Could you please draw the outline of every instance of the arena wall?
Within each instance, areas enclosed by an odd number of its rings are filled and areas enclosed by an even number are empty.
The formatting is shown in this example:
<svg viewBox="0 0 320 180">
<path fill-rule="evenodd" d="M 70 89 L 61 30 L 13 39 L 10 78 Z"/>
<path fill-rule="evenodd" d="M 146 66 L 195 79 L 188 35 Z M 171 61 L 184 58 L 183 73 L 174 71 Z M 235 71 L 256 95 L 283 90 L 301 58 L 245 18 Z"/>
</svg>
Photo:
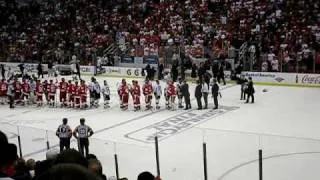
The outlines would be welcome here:
<svg viewBox="0 0 320 180">
<path fill-rule="evenodd" d="M 251 77 L 256 84 L 270 85 L 291 86 L 319 87 L 320 87 L 320 74 L 309 74 L 289 73 L 267 72 L 250 72 L 246 71 L 241 73 L 247 78 Z M 118 77 L 143 78 L 142 72 L 142 68 L 121 67 L 107 66 L 103 66 L 103 71 L 102 76 Z M 93 75 L 95 70 L 94 66 L 80 66 L 81 73 L 84 75 Z M 28 72 L 33 74 L 37 74 L 37 68 L 38 64 L 25 63 Z M 14 63 L 0 62 L 0 64 L 5 64 L 6 67 L 11 67 L 16 73 L 20 73 L 19 66 L 18 68 L 19 63 Z M 225 71 L 225 76 L 226 80 L 230 80 L 231 72 L 229 71 Z M 186 70 L 186 78 L 191 79 L 191 70 Z M 62 68 L 66 68 L 71 65 L 56 65 L 56 69 Z M 44 71 L 47 71 L 47 64 L 43 64 Z M 168 68 L 164 71 L 170 71 Z"/>
</svg>

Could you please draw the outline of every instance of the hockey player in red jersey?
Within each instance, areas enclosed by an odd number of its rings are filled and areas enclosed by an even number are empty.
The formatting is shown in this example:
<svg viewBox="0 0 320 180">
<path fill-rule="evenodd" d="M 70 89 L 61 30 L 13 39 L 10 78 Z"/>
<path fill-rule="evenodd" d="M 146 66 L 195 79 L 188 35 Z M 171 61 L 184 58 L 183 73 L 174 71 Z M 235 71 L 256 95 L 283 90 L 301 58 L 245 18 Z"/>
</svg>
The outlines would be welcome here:
<svg viewBox="0 0 320 180">
<path fill-rule="evenodd" d="M 135 111 L 137 111 L 141 109 L 140 103 L 140 99 L 141 93 L 140 87 L 138 83 L 138 81 L 133 80 L 132 83 L 133 81 L 133 85 L 131 91 L 133 98 L 133 102 Z"/>
<path fill-rule="evenodd" d="M 169 104 L 168 109 L 170 109 L 175 110 L 175 106 L 176 90 L 176 86 L 175 88 L 174 83 L 175 82 L 171 81 L 167 89 L 167 95 L 169 99 Z"/>
<path fill-rule="evenodd" d="M 22 97 L 23 103 L 24 105 L 28 103 L 30 95 L 30 92 L 31 90 L 29 82 L 25 79 L 24 78 L 22 85 Z"/>
<path fill-rule="evenodd" d="M 13 85 L 14 87 L 14 93 L 15 91 L 14 95 L 14 99 L 15 103 L 20 103 L 21 101 L 22 94 L 21 89 L 22 91 L 22 86 L 18 79 L 16 78 L 15 77 Z"/>
<path fill-rule="evenodd" d="M 14 99 L 16 104 L 21 102 L 22 94 L 22 85 L 20 81 L 16 78 L 15 78 L 14 82 L 13 86 L 14 85 L 15 94 L 15 98 Z"/>
<path fill-rule="evenodd" d="M 48 91 L 49 105 L 53 107 L 54 105 L 55 107 L 55 99 L 57 87 L 55 83 L 54 84 L 53 80 L 50 80 L 49 86 L 47 87 L 49 87 Z"/>
<path fill-rule="evenodd" d="M 86 85 L 84 80 L 81 80 L 81 84 L 79 88 L 80 89 L 80 93 L 81 99 L 80 108 L 86 108 L 88 107 L 87 102 L 87 93 L 88 89 L 87 85 Z"/>
<path fill-rule="evenodd" d="M 48 80 L 44 80 L 42 84 L 44 89 L 44 93 L 46 101 L 49 102 L 49 94 L 48 96 L 49 92 L 50 86 L 48 82 L 46 81 Z"/>
<path fill-rule="evenodd" d="M 151 103 L 152 98 L 153 88 L 150 82 L 148 81 L 150 80 L 146 80 L 146 81 L 143 87 L 143 93 L 145 97 L 146 109 L 147 110 L 151 109 L 152 108 Z"/>
<path fill-rule="evenodd" d="M 68 84 L 67 92 L 68 98 L 69 103 L 68 101 L 69 104 L 68 105 L 69 107 L 73 107 L 74 99 L 73 90 L 74 92 L 75 86 L 76 85 L 72 84 L 72 81 L 70 80 L 69 79 Z"/>
<path fill-rule="evenodd" d="M 73 88 L 72 93 L 74 100 L 74 108 L 80 108 L 80 102 L 81 98 L 80 93 L 81 95 L 80 91 L 80 87 L 77 80 L 76 82 L 75 80 L 74 90 Z"/>
<path fill-rule="evenodd" d="M 128 108 L 129 92 L 128 86 L 125 79 L 122 79 L 122 82 L 119 90 L 119 94 L 121 98 L 122 105 L 121 106 L 122 110 L 127 110 Z"/>
<path fill-rule="evenodd" d="M 66 80 L 63 78 L 62 78 L 60 83 L 59 84 L 60 93 L 59 97 L 60 96 L 59 98 L 61 106 L 61 107 L 66 106 L 67 106 L 67 97 L 68 83 L 64 81 Z"/>
<path fill-rule="evenodd" d="M 45 88 L 41 82 L 39 81 L 41 80 L 37 80 L 36 87 L 36 101 L 38 106 L 42 106 L 43 104 L 43 95 Z"/>
<path fill-rule="evenodd" d="M 7 94 L 8 85 L 5 80 L 6 79 L 2 79 L 0 82 L 0 104 L 5 104 L 7 97 L 6 93 Z"/>
</svg>

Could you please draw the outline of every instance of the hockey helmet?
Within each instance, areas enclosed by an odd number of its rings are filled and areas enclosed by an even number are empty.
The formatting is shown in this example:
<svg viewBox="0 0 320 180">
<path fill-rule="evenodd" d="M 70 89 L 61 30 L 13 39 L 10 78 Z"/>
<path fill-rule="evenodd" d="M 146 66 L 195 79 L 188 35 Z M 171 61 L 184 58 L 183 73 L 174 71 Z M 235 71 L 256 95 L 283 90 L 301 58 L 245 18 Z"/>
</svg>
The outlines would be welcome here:
<svg viewBox="0 0 320 180">
<path fill-rule="evenodd" d="M 63 124 L 67 124 L 68 120 L 67 118 L 63 118 L 62 122 L 63 120 Z"/>
<path fill-rule="evenodd" d="M 80 123 L 83 124 L 85 123 L 85 118 L 80 118 Z"/>
</svg>

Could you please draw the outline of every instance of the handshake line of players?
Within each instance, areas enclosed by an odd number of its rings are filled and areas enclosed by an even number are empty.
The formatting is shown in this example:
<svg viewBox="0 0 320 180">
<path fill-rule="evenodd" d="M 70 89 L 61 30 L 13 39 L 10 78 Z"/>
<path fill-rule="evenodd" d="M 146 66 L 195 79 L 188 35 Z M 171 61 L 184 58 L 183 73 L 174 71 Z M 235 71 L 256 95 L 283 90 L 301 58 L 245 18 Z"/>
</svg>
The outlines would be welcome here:
<svg viewBox="0 0 320 180">
<path fill-rule="evenodd" d="M 127 83 L 125 79 L 122 79 L 120 86 L 118 86 L 118 93 L 120 100 L 120 107 L 123 111 L 128 109 L 128 103 L 130 95 L 131 95 L 133 100 L 134 110 L 137 111 L 141 109 L 141 101 L 140 103 L 141 95 L 141 89 L 139 84 L 137 80 L 133 80 L 131 85 Z M 153 96 L 155 97 L 156 109 L 160 109 L 160 104 L 159 106 L 160 99 L 162 95 L 162 88 L 160 84 L 159 80 L 156 80 L 154 86 L 149 80 L 145 80 L 145 81 L 142 87 L 142 92 L 144 96 L 145 102 L 146 110 L 149 110 L 153 108 L 152 106 L 152 102 Z M 164 89 L 164 93 L 166 102 L 166 108 L 169 109 L 174 110 L 175 108 L 175 99 L 177 94 L 177 90 L 175 86 L 173 81 L 169 81 Z"/>
<path fill-rule="evenodd" d="M 67 83 L 63 77 L 60 82 L 51 80 L 45 80 L 43 81 L 30 79 L 30 80 L 25 79 L 20 82 L 17 78 L 7 81 L 2 79 L 0 83 L 0 104 L 7 104 L 8 86 L 13 86 L 13 93 L 15 104 L 26 105 L 37 104 L 37 106 L 44 106 L 44 96 L 47 103 L 50 107 L 56 107 L 58 104 L 58 100 L 61 107 L 78 108 L 88 108 L 87 99 L 89 93 L 90 101 L 90 107 L 99 107 L 100 95 L 101 93 L 103 95 L 104 105 L 105 108 L 109 108 L 110 96 L 110 87 L 105 79 L 101 87 L 97 81 L 93 76 L 87 86 L 84 80 L 80 80 L 80 84 L 76 80 L 74 85 L 70 79 Z M 122 79 L 121 83 L 117 85 L 117 90 L 120 102 L 120 107 L 123 111 L 128 109 L 128 103 L 130 95 L 132 96 L 134 109 L 136 111 L 141 109 L 141 89 L 138 81 L 134 80 L 133 79 L 132 84 L 127 83 L 125 79 Z M 162 89 L 158 79 L 153 87 L 152 83 L 147 79 L 142 86 L 142 92 L 145 98 L 146 111 L 152 108 L 152 101 L 154 95 L 157 109 L 160 109 L 159 101 L 162 95 Z M 175 108 L 175 100 L 179 88 L 176 88 L 173 81 L 169 81 L 165 87 L 164 92 L 166 103 L 166 108 L 174 110 Z M 57 95 L 59 89 L 59 99 Z"/>
<path fill-rule="evenodd" d="M 67 83 L 63 77 L 60 82 L 51 80 L 49 82 L 45 79 L 42 83 L 39 79 L 37 80 L 29 79 L 31 80 L 23 79 L 21 83 L 16 77 L 12 80 L 8 80 L 7 82 L 3 79 L 1 80 L 0 85 L 0 100 L 1 104 L 7 103 L 7 95 L 12 95 L 14 98 L 14 103 L 16 104 L 25 105 L 36 104 L 39 106 L 43 106 L 44 102 L 44 96 L 48 105 L 52 107 L 57 106 L 57 101 L 56 97 L 59 88 L 59 100 L 61 107 L 68 107 L 83 108 L 87 107 L 87 90 L 88 88 L 84 80 L 81 80 L 80 85 L 77 80 L 73 85 L 70 79 Z M 12 86 L 13 92 L 10 92 L 14 94 L 9 94 L 9 85 Z"/>
</svg>

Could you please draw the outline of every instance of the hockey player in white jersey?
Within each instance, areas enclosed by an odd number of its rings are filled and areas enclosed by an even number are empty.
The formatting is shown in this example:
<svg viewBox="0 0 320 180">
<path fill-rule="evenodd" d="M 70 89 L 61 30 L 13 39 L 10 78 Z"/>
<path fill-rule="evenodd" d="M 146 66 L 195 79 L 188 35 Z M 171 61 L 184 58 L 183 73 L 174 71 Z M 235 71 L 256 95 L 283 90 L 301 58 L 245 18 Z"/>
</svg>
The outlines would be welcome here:
<svg viewBox="0 0 320 180">
<path fill-rule="evenodd" d="M 96 75 L 97 75 L 102 73 L 102 59 L 103 58 L 99 57 L 97 59 L 96 71 Z"/>
<path fill-rule="evenodd" d="M 8 67 L 7 76 L 7 78 L 8 80 L 13 78 L 14 76 L 14 71 L 10 68 L 12 67 Z"/>
<path fill-rule="evenodd" d="M 36 104 L 36 81 L 34 79 L 30 79 L 30 88 L 31 90 L 30 94 L 30 98 L 31 104 Z"/>
<path fill-rule="evenodd" d="M 167 93 L 170 82 L 168 81 L 167 80 L 166 85 L 164 88 L 164 93 L 165 101 L 166 109 L 169 109 L 169 98 L 168 93 Z"/>
<path fill-rule="evenodd" d="M 75 54 L 74 56 L 73 54 L 72 59 L 70 63 L 71 67 L 72 75 L 73 80 L 77 80 L 77 67 L 76 69 L 77 58 Z"/>
<path fill-rule="evenodd" d="M 153 89 L 154 89 L 154 93 L 156 104 L 156 109 L 160 109 L 160 107 L 159 102 L 162 94 L 162 90 L 161 86 L 158 79 L 157 81 L 156 79 L 156 83 Z"/>
<path fill-rule="evenodd" d="M 172 79 L 170 73 L 166 72 L 165 71 L 165 75 L 163 79 L 168 85 Z"/>
<path fill-rule="evenodd" d="M 101 88 L 101 91 L 103 95 L 104 103 L 104 108 L 108 108 L 110 107 L 109 103 L 110 99 L 110 86 L 109 86 L 107 81 L 105 79 L 104 82 Z"/>
<path fill-rule="evenodd" d="M 183 108 L 182 101 L 183 98 L 181 90 L 182 83 L 182 79 L 180 78 L 179 77 L 179 81 L 176 85 L 176 87 L 178 98 L 178 108 Z"/>
<path fill-rule="evenodd" d="M 92 77 L 90 82 L 88 84 L 89 93 L 90 103 L 90 107 L 93 107 L 94 105 L 95 94 L 94 93 L 94 82 L 97 80 L 93 77 Z"/>
<path fill-rule="evenodd" d="M 97 108 L 98 106 L 99 108 L 99 104 L 100 98 L 101 88 L 98 82 L 96 81 L 94 81 L 94 86 L 93 90 L 94 96 L 94 102 L 93 106 Z"/>
<path fill-rule="evenodd" d="M 122 101 L 122 99 L 120 95 L 121 83 L 119 82 L 116 83 L 117 93 L 119 97 L 119 102 L 121 108 L 123 106 Z"/>
</svg>

